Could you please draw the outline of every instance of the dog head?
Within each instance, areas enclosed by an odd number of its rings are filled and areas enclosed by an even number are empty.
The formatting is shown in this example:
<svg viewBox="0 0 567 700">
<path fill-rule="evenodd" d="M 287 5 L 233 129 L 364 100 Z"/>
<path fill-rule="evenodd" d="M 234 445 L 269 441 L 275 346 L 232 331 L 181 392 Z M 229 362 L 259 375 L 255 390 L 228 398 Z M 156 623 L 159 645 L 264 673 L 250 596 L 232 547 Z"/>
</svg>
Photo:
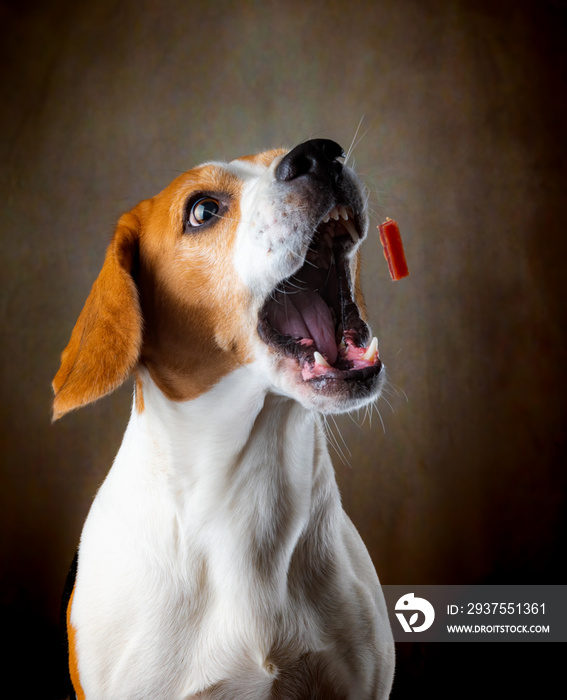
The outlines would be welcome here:
<svg viewBox="0 0 567 700">
<path fill-rule="evenodd" d="M 195 399 L 236 368 L 249 365 L 270 389 L 299 400 L 305 407 L 327 412 L 343 412 L 360 406 L 378 396 L 383 372 L 375 341 L 370 338 L 359 281 L 359 246 L 366 235 L 368 224 L 364 190 L 354 172 L 342 163 L 343 150 L 331 140 L 310 140 L 289 151 L 274 150 L 224 163 L 208 162 L 178 177 L 157 196 L 144 201 L 120 219 L 101 270 L 74 329 L 54 382 L 54 418 L 115 390 L 138 367 L 143 365 L 166 396 L 177 401 Z"/>
</svg>

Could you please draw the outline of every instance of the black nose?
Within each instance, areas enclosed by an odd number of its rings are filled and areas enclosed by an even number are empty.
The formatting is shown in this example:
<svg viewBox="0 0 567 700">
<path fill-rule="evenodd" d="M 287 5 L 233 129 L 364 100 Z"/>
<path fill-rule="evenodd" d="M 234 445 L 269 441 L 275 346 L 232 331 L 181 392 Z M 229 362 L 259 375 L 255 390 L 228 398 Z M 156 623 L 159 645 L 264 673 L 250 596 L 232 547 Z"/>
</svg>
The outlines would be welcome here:
<svg viewBox="0 0 567 700">
<path fill-rule="evenodd" d="M 278 165 L 275 173 L 276 179 L 282 181 L 289 181 L 304 175 L 310 175 L 319 179 L 328 180 L 329 176 L 336 181 L 342 171 L 342 165 L 337 159 L 345 155 L 341 146 L 332 140 L 322 139 L 314 139 L 302 143 L 289 152 Z"/>
</svg>

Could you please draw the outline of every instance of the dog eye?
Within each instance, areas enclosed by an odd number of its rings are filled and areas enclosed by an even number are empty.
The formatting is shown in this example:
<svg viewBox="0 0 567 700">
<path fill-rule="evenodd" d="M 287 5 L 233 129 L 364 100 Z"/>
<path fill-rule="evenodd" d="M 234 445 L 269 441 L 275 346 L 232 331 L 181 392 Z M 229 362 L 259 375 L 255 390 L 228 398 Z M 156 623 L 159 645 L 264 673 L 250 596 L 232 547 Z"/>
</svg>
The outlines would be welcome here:
<svg viewBox="0 0 567 700">
<path fill-rule="evenodd" d="M 217 214 L 219 210 L 219 202 L 211 198 L 205 197 L 196 201 L 191 208 L 188 220 L 188 224 L 193 227 L 198 227 L 205 223 Z"/>
</svg>

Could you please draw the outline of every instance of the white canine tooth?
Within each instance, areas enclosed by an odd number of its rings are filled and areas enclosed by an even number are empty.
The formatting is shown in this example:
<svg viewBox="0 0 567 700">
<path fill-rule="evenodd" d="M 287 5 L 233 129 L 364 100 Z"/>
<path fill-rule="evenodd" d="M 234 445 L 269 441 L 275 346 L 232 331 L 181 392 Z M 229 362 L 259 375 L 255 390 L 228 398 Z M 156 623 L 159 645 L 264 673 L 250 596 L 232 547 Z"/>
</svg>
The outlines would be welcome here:
<svg viewBox="0 0 567 700">
<path fill-rule="evenodd" d="M 324 216 L 322 220 L 324 224 L 328 222 L 330 218 L 329 214 L 328 214 Z"/>
<path fill-rule="evenodd" d="M 346 228 L 350 235 L 352 239 L 356 242 L 358 239 L 358 234 L 357 232 L 353 221 L 349 219 L 349 220 L 343 223 L 343 227 Z"/>
<path fill-rule="evenodd" d="M 314 354 L 314 358 L 316 363 L 321 366 L 326 368 L 330 368 L 329 364 L 321 354 L 317 351 L 315 351 Z"/>
<path fill-rule="evenodd" d="M 347 210 L 345 206 L 341 206 L 339 209 L 339 214 L 342 220 L 348 220 L 349 217 L 348 216 Z"/>
<path fill-rule="evenodd" d="M 331 210 L 330 215 L 332 219 L 337 220 L 339 219 L 339 211 L 337 207 L 335 207 Z"/>
<path fill-rule="evenodd" d="M 374 337 L 371 343 L 364 354 L 363 359 L 367 361 L 374 361 L 376 357 L 378 346 L 378 341 L 376 337 Z"/>
</svg>

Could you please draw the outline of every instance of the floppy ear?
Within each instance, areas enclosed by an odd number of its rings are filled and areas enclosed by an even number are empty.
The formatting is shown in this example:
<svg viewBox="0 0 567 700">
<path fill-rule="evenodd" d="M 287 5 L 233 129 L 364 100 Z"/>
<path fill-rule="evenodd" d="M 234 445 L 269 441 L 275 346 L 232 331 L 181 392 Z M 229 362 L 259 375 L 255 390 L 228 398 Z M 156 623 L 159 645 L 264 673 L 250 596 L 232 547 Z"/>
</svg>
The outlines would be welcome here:
<svg viewBox="0 0 567 700">
<path fill-rule="evenodd" d="M 74 328 L 70 340 L 61 357 L 61 366 L 53 381 L 55 396 L 53 407 L 53 420 L 57 419 L 72 410 L 96 400 L 118 388 L 126 379 L 138 361 L 142 339 L 142 318 L 138 293 L 133 277 L 134 269 L 138 261 L 139 233 L 139 220 L 133 212 L 122 216 L 112 240 L 108 248 L 103 266 Z"/>
</svg>

